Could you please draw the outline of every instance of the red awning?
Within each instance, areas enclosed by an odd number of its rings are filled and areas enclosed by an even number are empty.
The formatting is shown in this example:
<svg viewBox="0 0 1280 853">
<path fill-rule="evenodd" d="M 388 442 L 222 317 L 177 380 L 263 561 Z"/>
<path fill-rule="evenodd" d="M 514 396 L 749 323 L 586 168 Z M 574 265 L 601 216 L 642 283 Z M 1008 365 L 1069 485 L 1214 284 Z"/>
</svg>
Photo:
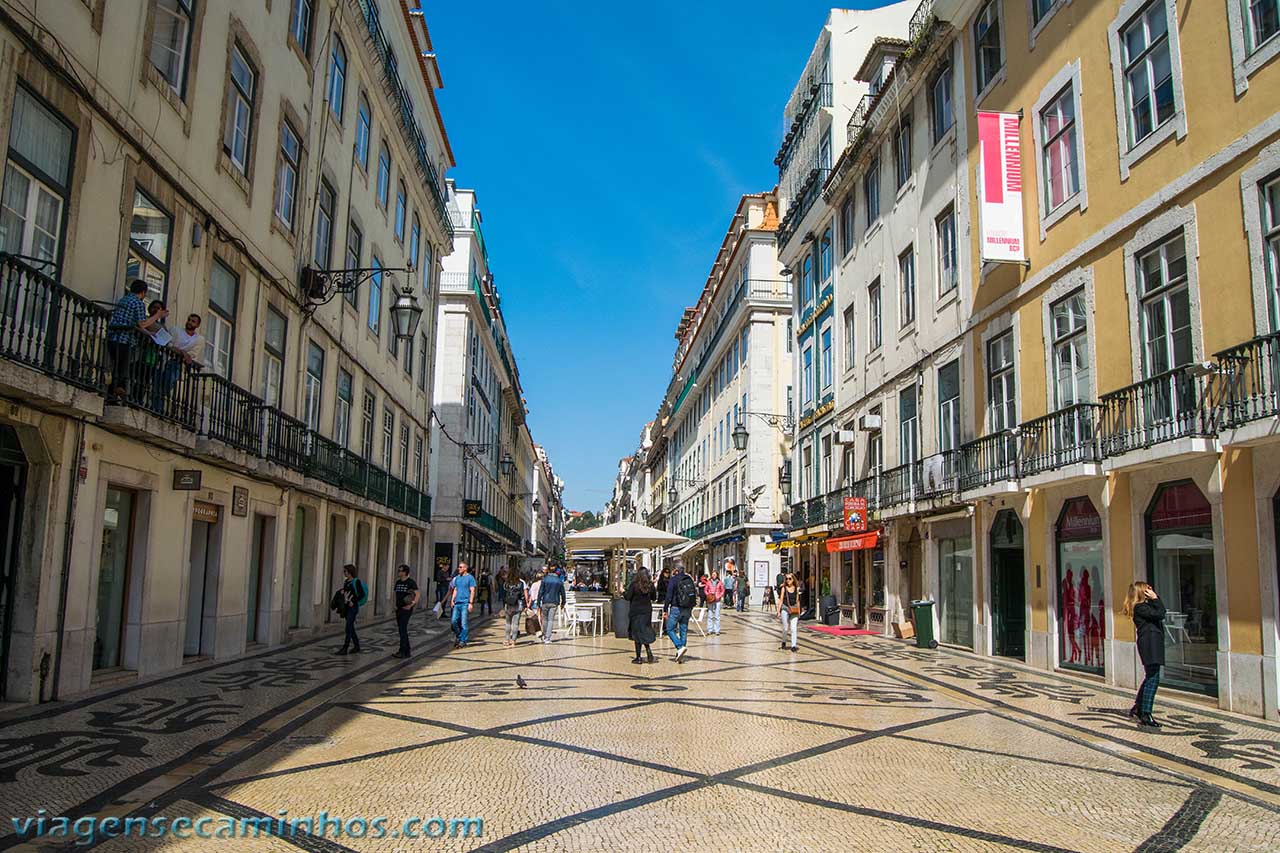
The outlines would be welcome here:
<svg viewBox="0 0 1280 853">
<path fill-rule="evenodd" d="M 878 546 L 880 531 L 871 531 L 871 532 L 845 537 L 829 539 L 826 543 L 827 551 L 833 553 L 855 550 L 873 549 Z"/>
</svg>

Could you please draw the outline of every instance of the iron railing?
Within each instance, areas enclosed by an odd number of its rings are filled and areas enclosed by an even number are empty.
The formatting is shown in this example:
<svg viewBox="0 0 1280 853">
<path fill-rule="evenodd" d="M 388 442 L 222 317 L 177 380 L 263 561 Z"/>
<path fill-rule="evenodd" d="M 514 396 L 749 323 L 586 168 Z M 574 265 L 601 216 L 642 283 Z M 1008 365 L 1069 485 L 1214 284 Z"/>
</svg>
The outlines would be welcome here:
<svg viewBox="0 0 1280 853">
<path fill-rule="evenodd" d="M 858 142 L 862 132 L 866 127 L 871 114 L 880 98 L 880 94 L 867 92 L 862 97 L 852 113 L 847 124 L 847 142 L 851 147 Z"/>
<path fill-rule="evenodd" d="M 204 405 L 200 433 L 257 456 L 262 453 L 264 436 L 264 416 L 265 404 L 261 399 L 216 374 L 205 373 L 199 375 Z"/>
<path fill-rule="evenodd" d="M 308 468 L 308 473 L 320 480 L 334 486 L 342 487 L 343 483 L 345 449 L 335 442 L 313 432 L 310 437 L 311 450 Z"/>
<path fill-rule="evenodd" d="M 1258 419 L 1280 415 L 1280 332 L 1273 332 L 1250 340 L 1217 354 L 1217 358 L 1223 369 L 1224 378 L 1222 422 L 1224 426 L 1235 427 Z"/>
<path fill-rule="evenodd" d="M 108 360 L 106 346 L 109 311 L 58 283 L 26 259 L 0 252 L 0 356 L 36 369 L 82 388 L 101 391 L 106 385 Z"/>
<path fill-rule="evenodd" d="M 1004 481 L 1016 481 L 1019 477 L 1019 466 L 1017 438 L 1012 430 L 1003 430 L 962 445 L 960 449 L 959 484 L 960 491 L 966 491 Z"/>
<path fill-rule="evenodd" d="M 1020 427 L 1020 452 L 1019 471 L 1022 476 L 1028 476 L 1080 463 L 1101 462 L 1101 454 L 1098 442 L 1098 429 L 1101 406 L 1095 403 L 1079 403 L 1024 423 Z"/>
<path fill-rule="evenodd" d="M 1216 374 L 1212 371 L 1203 371 L 1195 365 L 1186 365 L 1101 396 L 1102 417 L 1101 446 L 1104 455 L 1113 456 L 1182 438 L 1211 436 L 1216 434 L 1219 420 L 1217 407 L 1212 404 L 1212 387 Z"/>
<path fill-rule="evenodd" d="M 157 346 L 150 335 L 133 327 L 115 327 L 107 325 L 107 333 L 112 365 L 110 402 L 123 403 L 179 425 L 191 431 L 196 430 L 201 409 L 198 366 L 187 363 L 183 355 L 174 349 Z"/>
<path fill-rule="evenodd" d="M 922 36 L 927 35 L 937 21 L 934 11 L 934 0 L 923 0 L 915 11 L 909 23 L 908 34 L 908 39 L 913 50 L 918 49 L 918 41 Z"/>
</svg>

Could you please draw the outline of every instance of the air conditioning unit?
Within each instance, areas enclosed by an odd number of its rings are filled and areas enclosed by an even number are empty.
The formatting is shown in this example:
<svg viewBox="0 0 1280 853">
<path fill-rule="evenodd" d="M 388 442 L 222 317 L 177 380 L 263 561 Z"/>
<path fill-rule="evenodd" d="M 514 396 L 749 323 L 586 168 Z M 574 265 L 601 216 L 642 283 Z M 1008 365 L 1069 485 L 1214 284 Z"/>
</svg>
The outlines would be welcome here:
<svg viewBox="0 0 1280 853">
<path fill-rule="evenodd" d="M 882 416 L 875 414 L 868 414 L 860 417 L 858 422 L 860 431 L 868 432 L 879 431 L 882 427 Z"/>
<path fill-rule="evenodd" d="M 852 430 L 838 430 L 835 435 L 835 443 L 843 445 L 851 445 L 855 444 L 856 436 L 856 432 Z"/>
</svg>

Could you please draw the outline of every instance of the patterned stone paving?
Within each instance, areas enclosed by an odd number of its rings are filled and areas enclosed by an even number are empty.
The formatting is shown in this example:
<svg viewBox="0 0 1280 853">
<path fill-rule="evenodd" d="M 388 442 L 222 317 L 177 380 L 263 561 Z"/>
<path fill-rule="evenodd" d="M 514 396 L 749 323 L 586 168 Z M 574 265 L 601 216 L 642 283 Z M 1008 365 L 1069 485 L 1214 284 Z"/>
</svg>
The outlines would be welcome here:
<svg viewBox="0 0 1280 853">
<path fill-rule="evenodd" d="M 104 850 L 387 851 L 431 849 L 532 850 L 969 850 L 1116 851 L 1280 849 L 1280 727 L 1160 696 L 1166 729 L 1139 731 L 1123 716 L 1131 697 L 1104 687 L 943 650 L 925 651 L 879 638 L 837 638 L 805 631 L 797 654 L 778 649 L 776 622 L 760 614 L 732 614 L 719 637 L 692 638 L 686 663 L 677 665 L 664 645 L 657 665 L 632 665 L 629 645 L 612 637 L 561 639 L 548 648 L 526 639 L 515 651 L 502 648 L 497 621 L 480 624 L 468 649 L 448 650 L 442 623 L 421 621 L 432 633 L 409 662 L 392 661 L 394 626 L 366 628 L 368 654 L 333 658 L 331 640 L 314 641 L 29 713 L 0 727 L 0 803 L 6 815 L 95 814 L 232 819 L 334 815 L 389 819 L 386 837 L 336 837 L 333 832 L 229 840 L 116 838 L 96 845 Z M 403 819 L 482 817 L 481 837 L 394 838 Z M 0 850 L 19 843 L 8 823 L 0 827 Z"/>
</svg>

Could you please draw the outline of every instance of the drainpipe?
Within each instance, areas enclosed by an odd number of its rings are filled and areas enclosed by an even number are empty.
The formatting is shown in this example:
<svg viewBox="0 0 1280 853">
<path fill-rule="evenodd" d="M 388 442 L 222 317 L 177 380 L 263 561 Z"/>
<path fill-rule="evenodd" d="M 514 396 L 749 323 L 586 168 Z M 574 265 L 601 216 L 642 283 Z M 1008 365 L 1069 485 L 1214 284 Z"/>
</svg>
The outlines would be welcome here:
<svg viewBox="0 0 1280 853">
<path fill-rule="evenodd" d="M 74 513 L 78 496 L 80 463 L 84 458 L 85 423 L 83 419 L 78 419 L 76 454 L 73 462 L 69 467 L 69 481 L 60 583 L 54 660 L 50 701 L 59 700 L 60 674 L 63 651 L 69 581 L 74 530 Z"/>
</svg>

